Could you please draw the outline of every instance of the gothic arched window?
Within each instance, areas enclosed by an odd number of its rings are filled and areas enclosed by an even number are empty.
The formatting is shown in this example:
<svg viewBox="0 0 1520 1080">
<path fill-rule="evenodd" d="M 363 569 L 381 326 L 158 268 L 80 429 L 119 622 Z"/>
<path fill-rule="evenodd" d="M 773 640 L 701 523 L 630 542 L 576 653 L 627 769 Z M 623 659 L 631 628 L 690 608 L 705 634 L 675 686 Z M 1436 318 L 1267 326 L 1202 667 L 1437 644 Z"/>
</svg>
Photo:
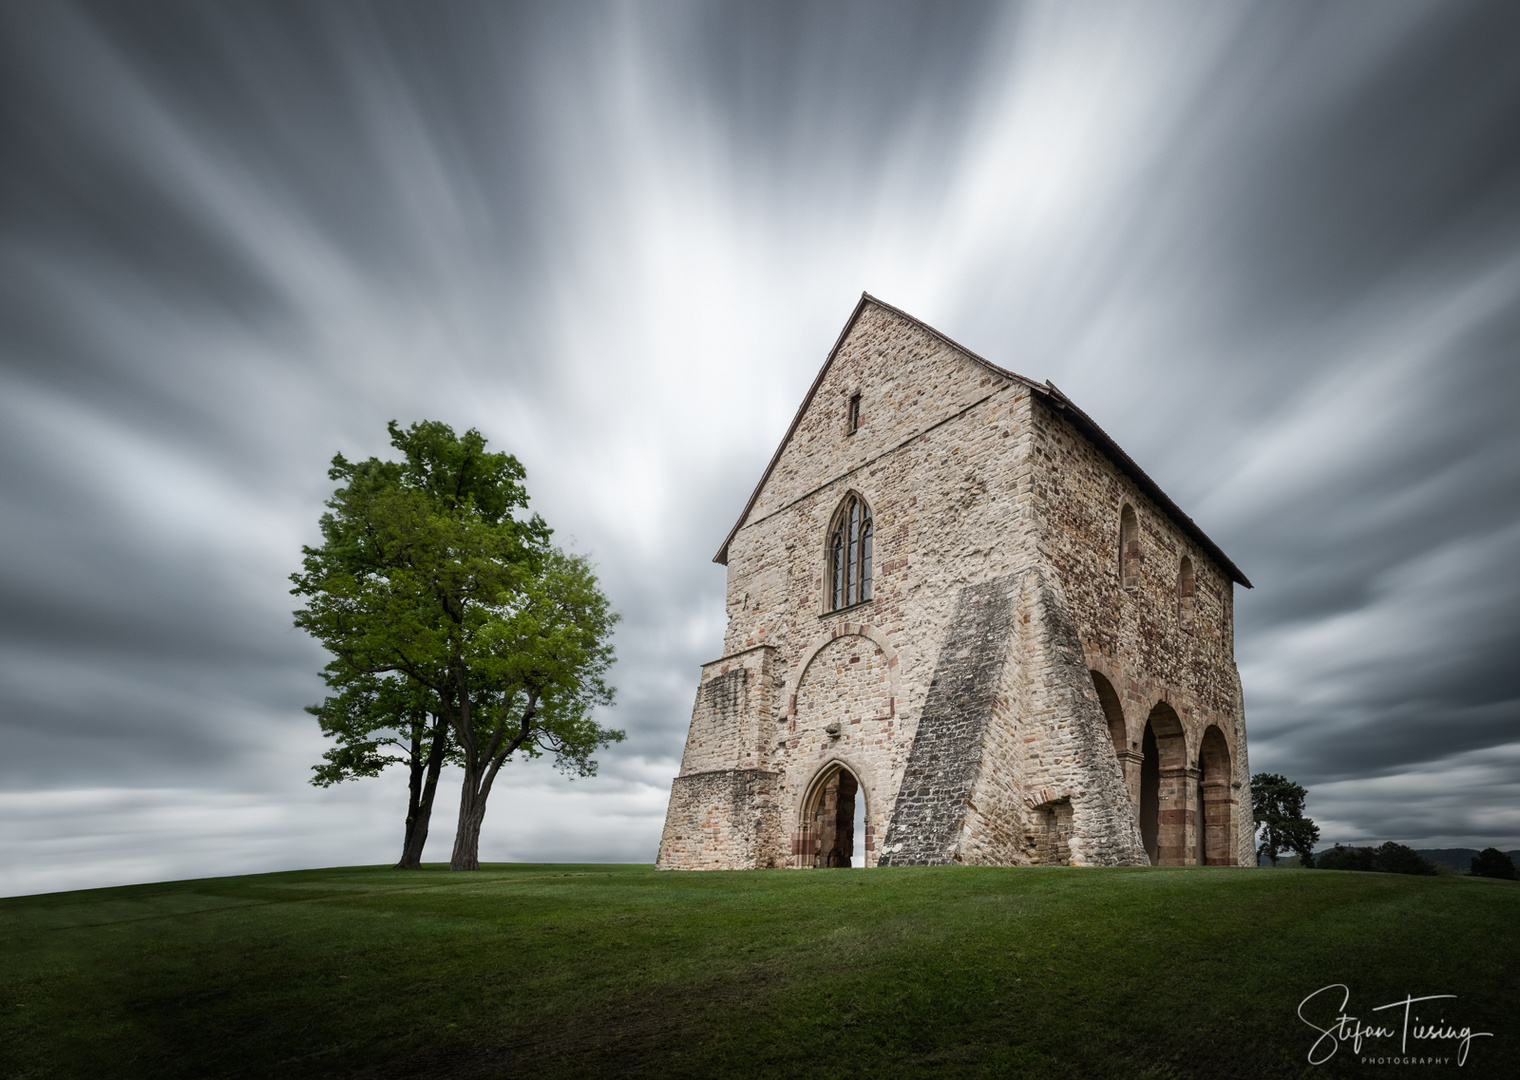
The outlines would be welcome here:
<svg viewBox="0 0 1520 1080">
<path fill-rule="evenodd" d="M 844 501 L 836 513 L 830 530 L 828 546 L 828 572 L 830 609 L 835 610 L 868 600 L 871 596 L 873 525 L 870 509 L 860 497 L 852 493 Z"/>
</svg>

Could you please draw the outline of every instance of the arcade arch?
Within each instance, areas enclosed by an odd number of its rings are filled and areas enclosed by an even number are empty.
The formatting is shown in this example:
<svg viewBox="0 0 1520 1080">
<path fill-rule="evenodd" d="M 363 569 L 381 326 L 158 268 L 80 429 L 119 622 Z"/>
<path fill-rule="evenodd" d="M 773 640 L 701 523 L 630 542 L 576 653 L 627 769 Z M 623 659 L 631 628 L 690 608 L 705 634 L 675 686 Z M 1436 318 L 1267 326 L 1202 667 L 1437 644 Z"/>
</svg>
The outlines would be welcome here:
<svg viewBox="0 0 1520 1080">
<path fill-rule="evenodd" d="M 1235 861 L 1232 851 L 1235 801 L 1231 796 L 1231 759 L 1227 742 L 1218 725 L 1210 725 L 1204 733 L 1199 752 L 1199 804 L 1200 809 L 1199 865 L 1233 865 Z"/>
<path fill-rule="evenodd" d="M 1181 722 L 1172 706 L 1162 700 L 1154 706 L 1147 720 L 1142 741 L 1140 824 L 1145 849 L 1153 865 L 1183 865 L 1187 860 L 1186 844 L 1188 803 L 1186 738 Z"/>
</svg>

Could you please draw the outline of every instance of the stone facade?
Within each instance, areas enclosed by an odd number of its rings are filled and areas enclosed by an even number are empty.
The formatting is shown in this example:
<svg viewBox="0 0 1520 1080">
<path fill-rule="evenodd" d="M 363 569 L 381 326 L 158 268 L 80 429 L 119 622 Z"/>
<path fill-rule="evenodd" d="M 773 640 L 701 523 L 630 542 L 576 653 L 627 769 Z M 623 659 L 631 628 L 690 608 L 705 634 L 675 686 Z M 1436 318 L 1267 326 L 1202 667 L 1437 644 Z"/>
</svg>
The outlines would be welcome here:
<svg viewBox="0 0 1520 1080">
<path fill-rule="evenodd" d="M 903 313 L 867 296 L 858 305 L 716 561 L 728 565 L 726 656 L 703 667 L 680 774 L 674 781 L 657 866 L 683 869 L 935 864 L 1254 864 L 1245 728 L 1233 650 L 1232 589 L 1246 578 L 1089 417 L 1055 389 L 992 365 Z M 841 509 L 851 497 L 870 510 L 869 598 L 836 607 L 831 540 Z M 863 803 L 864 835 L 851 835 L 855 799 Z"/>
</svg>

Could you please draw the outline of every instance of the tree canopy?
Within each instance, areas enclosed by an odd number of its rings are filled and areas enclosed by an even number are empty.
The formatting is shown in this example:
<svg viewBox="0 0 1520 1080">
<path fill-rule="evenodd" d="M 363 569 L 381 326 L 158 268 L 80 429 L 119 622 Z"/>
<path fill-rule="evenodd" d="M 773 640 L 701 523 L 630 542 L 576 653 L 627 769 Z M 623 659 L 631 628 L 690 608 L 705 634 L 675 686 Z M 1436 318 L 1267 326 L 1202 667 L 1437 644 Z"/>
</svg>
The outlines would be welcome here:
<svg viewBox="0 0 1520 1080">
<path fill-rule="evenodd" d="M 1476 856 L 1471 859 L 1469 875 L 1506 880 L 1516 880 L 1518 875 L 1512 858 L 1507 854 L 1493 847 L 1484 849 Z"/>
<path fill-rule="evenodd" d="M 1429 876 L 1438 873 L 1437 867 L 1409 847 L 1389 841 L 1378 847 L 1349 847 L 1338 844 L 1328 851 L 1322 852 L 1310 863 L 1305 864 L 1319 869 L 1392 873 Z"/>
<path fill-rule="evenodd" d="M 1303 866 L 1313 862 L 1313 847 L 1319 838 L 1319 827 L 1303 813 L 1307 793 L 1303 787 L 1278 774 L 1258 773 L 1251 778 L 1253 815 L 1259 838 L 1258 854 L 1269 858 L 1274 866 L 1285 851 L 1291 851 L 1299 856 Z"/>
<path fill-rule="evenodd" d="M 327 681 L 345 692 L 366 677 L 397 676 L 421 694 L 447 725 L 464 775 L 452 868 L 477 868 L 479 832 L 489 794 L 503 765 L 513 755 L 553 754 L 560 769 L 583 777 L 595 773 L 594 752 L 625 735 L 596 722 L 594 709 L 613 702 L 613 690 L 604 678 L 615 657 L 609 637 L 617 619 L 586 560 L 552 546 L 550 529 L 539 516 L 526 514 L 525 470 L 511 454 L 486 452 L 486 440 L 474 428 L 460 436 L 443 423 L 425 421 L 403 429 L 393 421 L 388 431 L 403 460 L 350 462 L 335 455 L 328 476 L 340 483 L 321 519 L 322 546 L 304 548 L 303 570 L 292 576 L 293 593 L 307 600 L 294 619 L 335 655 L 336 677 Z M 359 739 L 355 764 L 366 759 Z"/>
</svg>

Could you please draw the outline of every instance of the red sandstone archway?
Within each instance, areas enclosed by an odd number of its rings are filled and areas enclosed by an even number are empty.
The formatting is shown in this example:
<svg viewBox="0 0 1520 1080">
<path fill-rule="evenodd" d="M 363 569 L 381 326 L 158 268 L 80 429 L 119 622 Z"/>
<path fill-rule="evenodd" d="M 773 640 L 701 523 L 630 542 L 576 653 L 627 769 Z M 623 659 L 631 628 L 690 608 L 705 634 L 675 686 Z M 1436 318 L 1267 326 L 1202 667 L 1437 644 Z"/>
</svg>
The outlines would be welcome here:
<svg viewBox="0 0 1520 1080">
<path fill-rule="evenodd" d="M 1206 865 L 1234 865 L 1233 840 L 1235 800 L 1232 796 L 1230 753 L 1224 735 L 1218 726 L 1210 725 L 1205 732 L 1201 745 L 1199 759 L 1200 777 L 1199 781 L 1202 824 L 1200 831 L 1200 863 Z"/>
<path fill-rule="evenodd" d="M 1170 705 L 1163 701 L 1154 706 L 1147 720 L 1142 747 L 1140 821 L 1144 845 L 1153 865 L 1183 865 L 1188 862 L 1187 839 L 1188 808 L 1186 740 L 1180 719 Z"/>
</svg>

